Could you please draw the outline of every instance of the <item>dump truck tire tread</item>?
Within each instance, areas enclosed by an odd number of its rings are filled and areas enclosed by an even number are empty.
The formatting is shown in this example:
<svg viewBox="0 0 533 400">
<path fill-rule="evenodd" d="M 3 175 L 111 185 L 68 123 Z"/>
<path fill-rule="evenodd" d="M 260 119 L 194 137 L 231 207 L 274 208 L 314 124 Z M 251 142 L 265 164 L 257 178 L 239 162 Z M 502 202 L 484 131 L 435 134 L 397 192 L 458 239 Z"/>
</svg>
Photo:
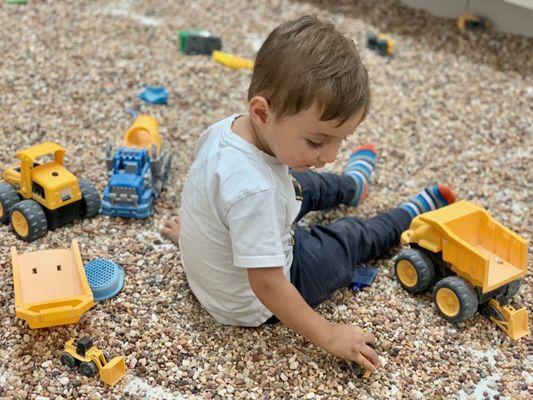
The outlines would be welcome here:
<svg viewBox="0 0 533 400">
<path fill-rule="evenodd" d="M 12 208 L 20 199 L 18 194 L 15 188 L 11 185 L 7 183 L 3 182 L 4 183 L 0 183 L 0 202 L 1 208 L 0 223 L 4 223 L 9 221 L 10 217 L 10 212 Z"/>
<path fill-rule="evenodd" d="M 82 194 L 82 201 L 81 218 L 89 218 L 94 216 L 98 214 L 100 207 L 101 203 L 99 194 L 95 187 L 88 181 L 84 179 L 79 179 L 79 187 Z"/>
<path fill-rule="evenodd" d="M 455 276 L 450 276 L 439 281 L 435 286 L 433 292 L 433 300 L 440 315 L 448 321 L 456 323 L 463 322 L 469 319 L 477 312 L 479 303 L 477 295 L 472 285 L 462 278 Z M 448 316 L 441 311 L 437 303 L 436 298 L 437 292 L 442 288 L 447 288 L 453 291 L 459 300 L 460 306 L 459 312 L 454 316 Z"/>
<path fill-rule="evenodd" d="M 12 215 L 16 210 L 22 213 L 26 220 L 29 228 L 28 235 L 24 237 L 21 236 L 12 228 L 15 232 L 22 240 L 30 242 L 39 238 L 45 235 L 48 229 L 46 216 L 41 206 L 35 200 L 24 200 L 17 203 L 12 207 L 10 215 Z"/>
<path fill-rule="evenodd" d="M 506 295 L 507 299 L 511 299 L 519 290 L 521 285 L 521 279 L 517 279 L 517 280 L 512 281 L 507 284 Z"/>
<path fill-rule="evenodd" d="M 400 283 L 405 290 L 411 293 L 419 293 L 428 290 L 432 284 L 435 278 L 435 268 L 430 257 L 420 250 L 416 249 L 405 249 L 395 259 L 394 271 L 397 278 Z M 398 274 L 398 265 L 401 260 L 406 260 L 413 266 L 416 271 L 417 277 L 417 283 L 413 286 L 405 286 Z"/>
</svg>

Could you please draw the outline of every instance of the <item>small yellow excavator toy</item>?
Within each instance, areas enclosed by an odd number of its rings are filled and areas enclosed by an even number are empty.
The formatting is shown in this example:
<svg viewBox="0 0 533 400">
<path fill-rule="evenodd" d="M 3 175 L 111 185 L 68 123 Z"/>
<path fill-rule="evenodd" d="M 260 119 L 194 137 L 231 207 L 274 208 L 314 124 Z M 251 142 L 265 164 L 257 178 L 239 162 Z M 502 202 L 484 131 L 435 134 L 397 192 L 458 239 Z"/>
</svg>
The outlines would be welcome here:
<svg viewBox="0 0 533 400">
<path fill-rule="evenodd" d="M 89 337 L 85 337 L 74 343 L 74 339 L 67 340 L 64 350 L 60 358 L 61 363 L 71 368 L 79 367 L 79 372 L 84 376 L 91 377 L 95 376 L 99 371 L 100 379 L 108 385 L 113 386 L 125 375 L 125 362 L 123 356 L 118 356 L 111 359 L 109 355 L 97 348 Z"/>
</svg>

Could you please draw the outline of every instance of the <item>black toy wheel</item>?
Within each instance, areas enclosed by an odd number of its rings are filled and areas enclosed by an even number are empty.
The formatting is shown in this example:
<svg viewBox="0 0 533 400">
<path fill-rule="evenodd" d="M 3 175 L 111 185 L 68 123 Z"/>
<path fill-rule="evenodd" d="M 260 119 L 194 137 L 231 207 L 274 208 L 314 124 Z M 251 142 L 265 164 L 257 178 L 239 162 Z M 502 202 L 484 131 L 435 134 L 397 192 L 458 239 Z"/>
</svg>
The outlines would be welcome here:
<svg viewBox="0 0 533 400">
<path fill-rule="evenodd" d="M 82 218 L 89 218 L 97 215 L 100 209 L 101 202 L 100 197 L 95 187 L 88 181 L 84 179 L 79 179 L 79 186 L 82 196 L 82 205 L 80 213 Z"/>
<path fill-rule="evenodd" d="M 395 274 L 400 283 L 405 290 L 411 293 L 417 293 L 425 291 L 429 289 L 435 278 L 435 268 L 432 261 L 429 256 L 422 251 L 417 249 L 408 249 L 402 251 L 395 259 L 395 264 L 394 268 Z"/>
<path fill-rule="evenodd" d="M 63 352 L 60 358 L 60 360 L 62 364 L 67 366 L 70 368 L 74 368 L 76 367 L 77 363 L 76 359 L 71 354 L 67 352 Z"/>
<path fill-rule="evenodd" d="M 91 377 L 95 376 L 98 372 L 97 366 L 94 362 L 90 361 L 91 362 L 82 362 L 79 369 L 81 374 L 84 376 Z"/>
<path fill-rule="evenodd" d="M 472 285 L 462 278 L 455 276 L 449 276 L 439 281 L 435 286 L 433 292 L 433 299 L 439 313 L 442 317 L 451 322 L 457 323 L 465 321 L 472 317 L 476 312 L 479 304 L 477 295 Z"/>
<path fill-rule="evenodd" d="M 5 182 L 0 184 L 0 223 L 9 222 L 11 208 L 20 200 L 19 196 L 17 192 L 13 186 Z"/>
<path fill-rule="evenodd" d="M 17 203 L 11 208 L 10 217 L 12 228 L 17 236 L 21 239 L 29 242 L 37 239 L 45 235 L 47 231 L 47 223 L 46 216 L 41 206 L 35 200 L 24 200 Z"/>
<path fill-rule="evenodd" d="M 166 155 L 166 160 L 164 163 L 164 173 L 162 179 L 162 189 L 165 187 L 168 181 L 170 173 L 171 164 L 172 160 L 172 156 L 167 154 Z"/>
<path fill-rule="evenodd" d="M 509 282 L 507 285 L 506 293 L 505 295 L 507 299 L 511 299 L 519 290 L 521 285 L 521 281 L 520 279 Z"/>
</svg>

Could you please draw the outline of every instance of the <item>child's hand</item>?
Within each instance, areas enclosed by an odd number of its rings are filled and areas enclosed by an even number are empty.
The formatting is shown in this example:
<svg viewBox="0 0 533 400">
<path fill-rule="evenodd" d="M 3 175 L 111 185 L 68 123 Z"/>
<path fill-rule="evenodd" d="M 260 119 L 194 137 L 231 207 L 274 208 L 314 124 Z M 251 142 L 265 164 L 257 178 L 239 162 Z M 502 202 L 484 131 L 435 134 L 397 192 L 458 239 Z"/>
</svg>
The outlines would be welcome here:
<svg viewBox="0 0 533 400">
<path fill-rule="evenodd" d="M 173 242 L 174 244 L 179 245 L 178 243 L 180 232 L 180 222 L 179 217 L 174 217 L 174 218 L 166 221 L 161 231 L 161 235 L 166 238 Z"/>
<path fill-rule="evenodd" d="M 338 324 L 332 326 L 331 338 L 328 345 L 325 349 L 335 355 L 355 362 L 367 370 L 373 370 L 379 366 L 378 354 L 369 346 L 375 344 L 375 337 L 371 334 L 353 325 L 348 325 Z"/>
</svg>

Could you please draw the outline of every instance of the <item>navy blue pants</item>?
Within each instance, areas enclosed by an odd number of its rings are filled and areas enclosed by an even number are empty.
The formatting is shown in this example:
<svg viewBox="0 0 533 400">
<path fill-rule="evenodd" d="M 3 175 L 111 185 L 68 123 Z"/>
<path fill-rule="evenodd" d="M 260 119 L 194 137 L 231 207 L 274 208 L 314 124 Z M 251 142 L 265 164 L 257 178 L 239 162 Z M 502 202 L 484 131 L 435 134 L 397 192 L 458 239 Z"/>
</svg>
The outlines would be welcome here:
<svg viewBox="0 0 533 400">
<path fill-rule="evenodd" d="M 290 273 L 290 280 L 311 307 L 315 307 L 330 297 L 335 290 L 349 285 L 352 280 L 356 266 L 385 255 L 399 243 L 401 233 L 409 227 L 411 216 L 405 209 L 396 208 L 366 220 L 353 217 L 340 218 L 328 225 L 315 225 L 309 229 L 296 225 L 295 232 L 295 244 L 293 250 L 293 261 Z M 348 204 L 355 194 L 354 180 L 348 176 L 325 173 L 290 171 L 300 185 L 303 197 L 301 210 L 296 220 L 300 220 L 308 212 L 333 208 L 341 204 Z"/>
</svg>

